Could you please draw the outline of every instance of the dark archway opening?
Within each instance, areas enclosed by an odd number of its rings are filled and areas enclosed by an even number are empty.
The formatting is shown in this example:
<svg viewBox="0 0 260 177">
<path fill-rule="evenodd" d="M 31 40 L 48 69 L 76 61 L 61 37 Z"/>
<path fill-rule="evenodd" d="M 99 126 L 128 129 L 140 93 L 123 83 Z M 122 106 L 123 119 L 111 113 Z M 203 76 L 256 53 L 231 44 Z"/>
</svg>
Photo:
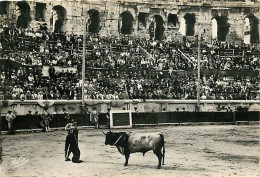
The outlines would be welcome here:
<svg viewBox="0 0 260 177">
<path fill-rule="evenodd" d="M 155 15 L 153 18 L 152 22 L 149 29 L 150 29 L 150 37 L 153 38 L 154 38 L 155 35 L 155 40 L 159 40 L 159 41 L 163 40 L 164 35 L 164 31 L 165 29 L 163 25 L 164 22 L 162 17 L 159 15 Z"/>
<path fill-rule="evenodd" d="M 18 16 L 17 23 L 17 27 L 20 28 L 25 28 L 23 29 L 27 28 L 30 21 L 31 20 L 30 15 L 30 6 L 26 3 L 28 2 L 18 2 L 17 5 L 19 9 L 20 15 Z"/>
<path fill-rule="evenodd" d="M 92 9 L 88 11 L 88 13 L 90 17 L 90 23 L 88 27 L 88 32 L 93 33 L 91 34 L 95 34 L 99 33 L 100 27 L 100 14 L 97 10 L 93 9 Z"/>
<path fill-rule="evenodd" d="M 132 15 L 129 11 L 125 11 L 127 12 L 123 12 L 120 16 L 122 21 L 121 33 L 124 34 L 132 34 L 133 28 L 133 21 L 134 19 Z"/>
<path fill-rule="evenodd" d="M 187 15 L 186 13 L 184 17 L 186 24 L 186 36 L 193 36 L 195 32 L 194 28 L 196 21 L 195 14 L 193 14 L 187 13 Z"/>
<path fill-rule="evenodd" d="M 146 28 L 146 19 L 148 14 L 146 13 L 144 13 L 140 12 L 138 16 L 138 27 L 139 29 Z"/>
<path fill-rule="evenodd" d="M 8 6 L 8 2 L 7 1 L 4 1 L 0 2 L 0 15 L 4 15 L 7 14 Z"/>
<path fill-rule="evenodd" d="M 59 5 L 58 6 L 54 6 L 53 9 L 54 10 L 56 11 L 53 13 L 56 13 L 51 15 L 53 16 L 57 15 L 57 20 L 55 20 L 54 28 L 54 32 L 61 32 L 62 30 L 62 26 L 63 26 L 66 19 L 66 9 L 63 7 Z"/>
<path fill-rule="evenodd" d="M 176 25 L 178 21 L 177 14 L 169 14 L 168 17 L 168 25 L 175 27 L 176 27 Z"/>
<path fill-rule="evenodd" d="M 35 13 L 35 20 L 40 21 L 45 21 L 46 4 L 44 3 L 40 3 L 36 2 Z"/>
<path fill-rule="evenodd" d="M 259 23 L 258 19 L 253 15 L 249 15 L 251 16 L 248 16 L 250 24 L 250 43 L 253 44 L 259 43 L 259 26 L 258 28 Z"/>
<path fill-rule="evenodd" d="M 226 39 L 226 37 L 229 31 L 229 27 L 230 25 L 228 23 L 228 17 L 226 16 L 216 16 L 215 18 L 217 22 L 217 39 L 220 41 L 225 41 Z"/>
</svg>

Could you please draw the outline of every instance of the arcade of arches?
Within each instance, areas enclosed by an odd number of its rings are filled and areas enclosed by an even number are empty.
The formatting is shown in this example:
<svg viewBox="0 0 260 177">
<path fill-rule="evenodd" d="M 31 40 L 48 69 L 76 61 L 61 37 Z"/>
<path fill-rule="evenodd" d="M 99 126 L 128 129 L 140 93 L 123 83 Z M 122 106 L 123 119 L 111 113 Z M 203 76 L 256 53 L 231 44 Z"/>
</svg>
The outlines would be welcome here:
<svg viewBox="0 0 260 177">
<path fill-rule="evenodd" d="M 91 3 L 83 3 L 84 7 L 70 7 L 66 2 L 56 5 L 60 3 L 46 3 L 42 1 L 18 1 L 14 2 L 10 1 L 0 1 L 0 19 L 11 25 L 15 25 L 22 28 L 42 29 L 42 25 L 46 31 L 66 31 L 69 33 L 82 34 L 84 27 L 82 20 L 83 10 L 87 9 L 89 19 L 86 27 L 88 32 L 92 34 L 106 35 L 107 33 L 113 35 L 131 35 L 144 36 L 155 40 L 172 39 L 176 36 L 196 36 L 200 28 L 202 28 L 200 24 L 204 24 L 211 27 L 204 29 L 205 40 L 209 41 L 215 39 L 222 41 L 228 41 L 237 39 L 247 44 L 252 44 L 259 43 L 259 4 L 255 4 L 251 7 L 247 7 L 242 5 L 234 9 L 232 5 L 224 10 L 220 10 L 212 6 L 202 10 L 203 7 L 196 5 L 196 10 L 192 7 L 182 9 L 177 6 L 170 8 L 156 8 L 151 6 L 157 2 L 152 2 L 146 5 L 142 5 L 138 3 L 128 4 L 118 4 L 111 2 L 107 2 L 110 8 L 105 7 L 102 3 L 94 5 L 88 5 Z M 72 15 L 66 11 L 73 11 Z"/>
</svg>

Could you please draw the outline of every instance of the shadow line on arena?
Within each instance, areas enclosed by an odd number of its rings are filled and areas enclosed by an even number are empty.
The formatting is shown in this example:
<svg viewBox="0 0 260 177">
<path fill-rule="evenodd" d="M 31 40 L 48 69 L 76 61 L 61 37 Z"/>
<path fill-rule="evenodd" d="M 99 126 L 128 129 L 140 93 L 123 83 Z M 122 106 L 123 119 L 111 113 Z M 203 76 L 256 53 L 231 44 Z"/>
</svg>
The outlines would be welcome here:
<svg viewBox="0 0 260 177">
<path fill-rule="evenodd" d="M 158 164 L 155 162 L 154 164 L 148 165 L 137 164 L 129 163 L 128 166 L 124 166 L 124 161 L 120 162 L 110 162 L 102 161 L 88 160 L 84 160 L 84 163 L 102 164 L 112 164 L 117 166 L 117 167 L 121 166 L 123 168 L 131 170 L 131 168 L 138 169 L 136 168 L 145 169 L 153 169 L 157 170 L 157 166 Z M 159 170 L 166 170 L 173 171 L 171 170 L 180 171 L 192 171 L 196 172 L 207 171 L 209 171 L 204 168 L 187 168 L 181 167 L 177 165 L 173 166 L 167 166 L 167 163 L 166 165 L 162 165 L 161 169 L 158 169 Z"/>
</svg>

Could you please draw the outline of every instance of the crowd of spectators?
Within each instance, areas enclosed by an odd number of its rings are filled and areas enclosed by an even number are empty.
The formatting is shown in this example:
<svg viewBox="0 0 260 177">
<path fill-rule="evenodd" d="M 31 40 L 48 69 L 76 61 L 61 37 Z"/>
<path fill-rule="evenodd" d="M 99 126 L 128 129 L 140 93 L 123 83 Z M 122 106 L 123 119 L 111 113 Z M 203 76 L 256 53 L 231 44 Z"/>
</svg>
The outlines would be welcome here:
<svg viewBox="0 0 260 177">
<path fill-rule="evenodd" d="M 86 98 L 95 99 L 170 99 L 181 99 L 185 100 L 196 99 L 197 95 L 197 75 L 172 75 L 168 78 L 161 77 L 160 73 L 155 73 L 147 77 L 143 77 L 141 73 L 120 73 L 110 74 L 106 73 L 104 74 L 97 70 L 87 77 L 86 86 Z M 216 75 L 204 76 L 201 78 L 200 89 L 201 99 L 235 100 L 252 100 L 257 98 L 259 99 L 257 91 L 258 87 L 257 83 L 258 77 L 254 77 L 242 78 L 241 76 L 229 77 L 223 77 Z"/>
<path fill-rule="evenodd" d="M 86 42 L 88 59 L 86 65 L 87 67 L 108 68 L 146 68 L 160 70 L 193 70 L 197 68 L 197 41 L 187 41 L 183 42 L 175 41 L 171 41 L 159 42 L 144 38 L 132 38 L 128 37 L 119 39 L 115 36 L 105 37 L 92 37 L 88 34 Z M 41 65 L 68 66 L 74 66 L 81 65 L 83 43 L 83 36 L 64 33 L 51 33 L 47 31 L 35 31 L 26 29 L 2 27 L 0 25 L 0 35 L 2 38 L 2 51 L 4 59 L 9 59 L 30 65 Z M 201 69 L 220 70 L 259 70 L 258 60 L 260 53 L 260 49 L 253 45 L 239 45 L 216 41 L 209 43 L 202 42 L 201 49 Z M 149 53 L 150 57 L 145 56 L 143 50 Z"/>
<path fill-rule="evenodd" d="M 24 100 L 32 100 L 55 99 L 81 99 L 81 88 L 79 84 L 79 78 L 78 74 L 72 71 L 63 71 L 59 73 L 55 73 L 50 77 L 44 77 L 41 72 L 36 69 L 22 67 L 17 70 L 10 69 L 10 68 L 3 65 L 1 69 L 1 74 L 0 78 L 1 82 L 1 89 L 6 100 L 18 100 L 16 99 Z"/>
<path fill-rule="evenodd" d="M 197 75 L 177 74 L 173 74 L 168 77 L 163 77 L 162 72 L 156 72 L 146 73 L 142 71 L 131 72 L 111 70 L 103 71 L 98 69 L 87 72 L 85 85 L 86 89 L 85 94 L 84 93 L 86 99 L 140 99 L 144 100 L 149 99 L 181 99 L 188 100 L 197 98 Z M 1 87 L 6 99 L 36 100 L 49 99 L 81 99 L 81 83 L 77 72 L 61 70 L 63 72 L 55 72 L 48 77 L 44 77 L 37 70 L 21 68 L 17 71 L 2 67 L 1 79 Z M 258 91 L 258 83 L 259 77 L 246 77 L 237 76 L 233 77 L 227 76 L 224 77 L 216 75 L 205 76 L 202 76 L 200 85 L 201 99 L 234 100 L 249 100 L 260 99 Z"/>
<path fill-rule="evenodd" d="M 134 38 L 128 37 L 119 39 L 113 36 L 105 37 L 94 37 L 87 35 L 87 55 L 86 66 L 87 68 L 85 85 L 87 90 L 84 94 L 86 98 L 97 99 L 196 99 L 197 95 L 197 76 L 192 74 L 185 74 L 185 71 L 197 70 L 197 43 L 189 41 L 182 42 L 170 41 L 161 42 L 143 38 Z M 81 99 L 81 68 L 83 41 L 84 36 L 64 33 L 51 33 L 47 31 L 35 31 L 26 29 L 12 28 L 0 26 L 0 31 L 1 43 L 0 48 L 2 55 L 2 59 L 8 59 L 19 63 L 23 66 L 17 70 L 9 66 L 2 65 L 0 80 L 2 93 L 5 99 L 38 100 L 45 99 Z M 229 70 L 252 71 L 259 70 L 259 48 L 251 45 L 240 45 L 225 43 L 215 41 L 211 44 L 205 43 L 201 43 L 201 69 L 214 70 Z M 214 75 L 202 75 L 200 86 L 201 99 L 246 100 L 259 99 L 258 86 L 259 77 L 226 76 L 212 74 Z M 43 65 L 50 67 L 49 72 L 49 76 L 44 76 L 41 69 Z M 57 65 L 64 68 L 61 72 L 55 71 Z M 79 70 L 68 70 L 68 67 L 74 67 Z M 175 73 L 172 71 L 180 71 Z"/>
</svg>

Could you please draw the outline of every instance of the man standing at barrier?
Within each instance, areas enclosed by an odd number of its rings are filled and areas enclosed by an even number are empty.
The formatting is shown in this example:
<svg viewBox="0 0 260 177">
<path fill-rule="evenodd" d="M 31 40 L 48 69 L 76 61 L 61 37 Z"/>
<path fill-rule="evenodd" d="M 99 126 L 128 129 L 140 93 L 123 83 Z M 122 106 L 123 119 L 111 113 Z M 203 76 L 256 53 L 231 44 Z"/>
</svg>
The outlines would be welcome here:
<svg viewBox="0 0 260 177">
<path fill-rule="evenodd" d="M 106 115 L 107 121 L 107 126 L 110 132 L 110 108 L 108 108 L 107 111 Z"/>
<path fill-rule="evenodd" d="M 15 132 L 13 124 L 13 120 L 17 117 L 11 112 L 13 111 L 9 110 L 6 116 L 6 119 L 8 123 L 8 130 L 9 134 L 14 134 Z"/>
<path fill-rule="evenodd" d="M 51 120 L 51 116 L 52 117 L 50 113 L 47 112 L 47 108 L 44 108 L 43 114 L 41 116 L 43 120 L 44 126 L 44 131 L 49 132 L 50 130 L 49 124 Z"/>
<path fill-rule="evenodd" d="M 94 107 L 91 113 L 90 118 L 90 122 L 95 123 L 95 128 L 98 129 L 99 127 L 99 119 L 98 118 L 99 114 L 96 109 L 95 107 Z"/>
</svg>

